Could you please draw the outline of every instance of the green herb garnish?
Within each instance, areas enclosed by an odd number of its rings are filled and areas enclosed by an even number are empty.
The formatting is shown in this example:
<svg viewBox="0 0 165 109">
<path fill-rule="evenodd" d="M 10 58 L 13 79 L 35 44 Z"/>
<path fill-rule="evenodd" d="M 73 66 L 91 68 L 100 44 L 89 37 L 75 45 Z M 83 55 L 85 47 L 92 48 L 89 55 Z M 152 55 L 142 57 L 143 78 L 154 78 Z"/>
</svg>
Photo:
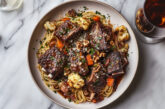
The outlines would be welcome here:
<svg viewBox="0 0 165 109">
<path fill-rule="evenodd" d="M 89 9 L 85 6 L 83 6 L 84 10 L 88 10 Z"/>
<path fill-rule="evenodd" d="M 61 81 L 61 79 L 58 79 L 58 83 L 62 82 Z"/>
<path fill-rule="evenodd" d="M 95 12 L 95 13 L 100 15 L 102 14 L 98 11 Z"/>
<path fill-rule="evenodd" d="M 56 91 L 53 92 L 56 93 Z"/>
<path fill-rule="evenodd" d="M 127 57 L 129 57 L 129 54 L 127 52 Z"/>
<path fill-rule="evenodd" d="M 42 44 L 42 41 L 40 39 L 40 44 Z"/>
<path fill-rule="evenodd" d="M 99 44 L 97 42 L 96 47 L 97 48 L 99 48 Z"/>
<path fill-rule="evenodd" d="M 65 31 L 67 32 L 65 33 L 69 33 L 70 29 L 67 28 Z"/>
<path fill-rule="evenodd" d="M 116 48 L 116 47 L 115 45 L 110 48 L 112 51 Z"/>
<path fill-rule="evenodd" d="M 68 98 L 68 101 L 71 102 L 71 100 L 72 99 Z"/>
<path fill-rule="evenodd" d="M 41 48 L 44 48 L 42 45 Z"/>
<path fill-rule="evenodd" d="M 77 16 L 82 17 L 82 13 L 77 13 Z"/>
<path fill-rule="evenodd" d="M 47 42 L 46 44 L 45 42 L 45 46 L 48 46 Z"/>
<path fill-rule="evenodd" d="M 52 60 L 56 59 L 52 56 L 49 58 Z"/>
<path fill-rule="evenodd" d="M 92 55 L 96 52 L 95 51 L 93 48 L 91 48 L 89 53 Z"/>
<path fill-rule="evenodd" d="M 86 61 L 84 57 L 82 60 L 82 63 L 85 63 Z"/>
<path fill-rule="evenodd" d="M 60 35 L 63 35 L 63 32 L 59 32 Z"/>
<path fill-rule="evenodd" d="M 98 37 L 99 40 L 103 39 L 101 38 L 103 37 Z"/>
</svg>

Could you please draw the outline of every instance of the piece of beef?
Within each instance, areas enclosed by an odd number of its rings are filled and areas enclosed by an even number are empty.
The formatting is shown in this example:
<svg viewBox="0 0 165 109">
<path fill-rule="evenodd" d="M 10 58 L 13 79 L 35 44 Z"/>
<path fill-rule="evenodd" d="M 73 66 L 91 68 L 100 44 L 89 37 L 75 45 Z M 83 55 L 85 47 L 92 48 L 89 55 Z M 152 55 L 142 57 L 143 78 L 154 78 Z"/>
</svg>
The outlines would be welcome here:
<svg viewBox="0 0 165 109">
<path fill-rule="evenodd" d="M 106 84 L 106 76 L 104 75 L 100 75 L 96 77 L 95 80 L 89 83 L 87 83 L 88 90 L 92 93 L 94 93 L 98 94 L 102 91 Z M 102 71 L 101 70 L 101 72 L 102 72 Z M 97 77 L 98 77 L 98 78 L 97 79 Z"/>
<path fill-rule="evenodd" d="M 69 59 L 68 57 L 70 64 L 71 62 L 71 67 L 70 67 L 73 72 L 78 72 L 79 74 L 84 76 L 87 75 L 87 74 L 89 71 L 86 59 L 85 58 L 82 53 L 80 57 L 80 53 L 78 52 L 76 52 L 72 50 L 70 50 L 69 55 Z"/>
<path fill-rule="evenodd" d="M 109 27 L 105 26 L 100 22 L 96 22 L 92 25 L 91 30 L 88 37 L 89 37 L 90 41 L 90 42 L 92 46 L 93 47 L 98 50 L 103 50 L 107 51 L 110 47 L 109 42 L 112 35 L 112 29 Z"/>
<path fill-rule="evenodd" d="M 72 9 L 68 11 L 68 15 L 71 17 L 76 17 L 77 14 L 75 10 L 73 9 Z"/>
<path fill-rule="evenodd" d="M 105 65 L 107 68 L 107 70 L 108 74 L 112 74 L 112 76 L 115 76 L 120 75 L 124 73 L 123 70 L 122 61 L 120 53 L 116 51 L 112 52 L 107 56 L 107 57 L 105 61 Z"/>
<path fill-rule="evenodd" d="M 70 39 L 79 34 L 81 34 L 81 33 L 83 29 L 76 24 L 71 22 L 71 21 L 68 20 L 63 23 L 58 27 L 57 28 L 54 34 L 56 36 L 60 39 L 64 41 L 66 41 Z"/>
<path fill-rule="evenodd" d="M 64 68 L 64 66 L 66 62 L 66 60 L 65 62 L 66 58 L 64 54 L 57 49 L 59 48 L 53 47 L 52 48 L 48 50 L 39 58 L 38 63 L 42 66 L 40 67 L 44 68 L 47 74 L 50 75 L 51 78 L 56 79 L 61 75 L 62 75 Z"/>
<path fill-rule="evenodd" d="M 87 82 L 88 90 L 93 93 L 99 94 L 101 90 L 105 87 L 106 83 L 106 79 L 107 75 L 106 74 L 106 70 L 102 64 L 101 63 L 97 64 L 101 67 L 98 68 L 100 69 L 96 71 L 98 72 L 94 72 L 97 70 L 95 68 L 97 67 L 92 67 L 92 72 L 90 76 L 90 80 Z"/>
</svg>

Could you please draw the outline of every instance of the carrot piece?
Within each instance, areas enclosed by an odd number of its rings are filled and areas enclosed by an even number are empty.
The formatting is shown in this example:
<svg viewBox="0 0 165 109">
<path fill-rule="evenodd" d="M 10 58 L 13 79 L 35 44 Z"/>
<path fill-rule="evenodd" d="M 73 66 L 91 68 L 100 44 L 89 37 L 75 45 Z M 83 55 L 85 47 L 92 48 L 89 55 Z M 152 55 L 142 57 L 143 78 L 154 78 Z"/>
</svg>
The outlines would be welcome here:
<svg viewBox="0 0 165 109">
<path fill-rule="evenodd" d="M 92 19 L 95 21 L 99 21 L 100 19 L 100 17 L 98 16 L 94 16 Z"/>
<path fill-rule="evenodd" d="M 108 78 L 107 79 L 107 85 L 109 86 L 113 86 L 114 82 L 114 79 L 110 77 Z"/>
<path fill-rule="evenodd" d="M 62 21 L 66 21 L 71 19 L 70 18 L 63 18 Z"/>
<path fill-rule="evenodd" d="M 86 57 L 88 65 L 91 66 L 89 65 L 93 65 L 93 61 L 90 54 L 89 53 Z"/>
<path fill-rule="evenodd" d="M 97 102 L 96 99 L 93 99 L 92 102 L 95 103 Z"/>
<path fill-rule="evenodd" d="M 82 56 L 82 52 L 80 52 L 80 56 Z"/>
<path fill-rule="evenodd" d="M 63 42 L 58 39 L 57 40 L 57 47 L 59 48 L 63 48 L 64 46 L 64 44 L 62 43 Z"/>
</svg>

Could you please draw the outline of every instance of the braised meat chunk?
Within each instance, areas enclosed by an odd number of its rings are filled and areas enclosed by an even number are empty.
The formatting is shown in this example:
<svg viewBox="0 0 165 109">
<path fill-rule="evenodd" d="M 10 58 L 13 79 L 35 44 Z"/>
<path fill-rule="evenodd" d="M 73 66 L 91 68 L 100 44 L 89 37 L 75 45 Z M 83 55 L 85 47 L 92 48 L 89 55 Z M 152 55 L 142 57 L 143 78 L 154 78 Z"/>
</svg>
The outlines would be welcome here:
<svg viewBox="0 0 165 109">
<path fill-rule="evenodd" d="M 93 47 L 98 50 L 108 50 L 110 47 L 109 43 L 108 43 L 111 37 L 112 33 L 112 29 L 110 27 L 102 26 L 104 25 L 100 23 L 102 22 L 97 22 L 93 24 L 91 28 L 90 35 L 89 33 L 89 38 L 91 41 L 91 43 L 92 47 Z"/>
<path fill-rule="evenodd" d="M 56 79 L 61 75 L 63 74 L 64 64 L 65 66 L 66 60 L 65 62 L 66 58 L 65 55 L 61 52 L 57 49 L 59 48 L 53 47 L 52 48 L 48 50 L 39 58 L 38 62 L 41 66 L 46 72 L 50 78 Z"/>
<path fill-rule="evenodd" d="M 88 83 L 88 90 L 93 93 L 98 93 L 99 94 L 101 90 L 105 87 L 106 83 L 106 72 L 105 74 L 106 70 L 101 63 L 97 63 L 99 64 L 95 64 L 92 68 L 92 72 L 89 78 Z"/>
<path fill-rule="evenodd" d="M 124 73 L 123 70 L 122 61 L 120 53 L 116 51 L 113 52 L 109 54 L 111 55 L 108 55 L 105 61 L 105 65 L 107 68 L 107 70 L 108 74 L 112 74 L 112 76 L 115 75 L 116 76 Z"/>
<path fill-rule="evenodd" d="M 95 73 L 94 77 L 93 77 L 92 81 L 87 84 L 88 90 L 93 93 L 97 93 L 98 94 L 102 91 L 106 84 L 106 77 L 103 73 L 103 71 L 98 72 L 100 73 Z"/>
<path fill-rule="evenodd" d="M 57 29 L 54 34 L 56 36 L 60 39 L 64 41 L 66 41 L 72 38 L 78 34 L 81 34 L 81 32 L 83 29 L 76 24 L 71 22 L 71 21 L 68 20 L 66 21 L 60 25 Z"/>
<path fill-rule="evenodd" d="M 85 58 L 81 52 L 79 53 L 75 52 L 71 50 L 69 54 L 70 55 L 69 58 L 69 62 L 71 63 L 71 67 L 70 67 L 73 72 L 78 72 L 79 74 L 84 76 L 87 75 L 87 74 L 89 71 L 87 63 Z"/>
</svg>

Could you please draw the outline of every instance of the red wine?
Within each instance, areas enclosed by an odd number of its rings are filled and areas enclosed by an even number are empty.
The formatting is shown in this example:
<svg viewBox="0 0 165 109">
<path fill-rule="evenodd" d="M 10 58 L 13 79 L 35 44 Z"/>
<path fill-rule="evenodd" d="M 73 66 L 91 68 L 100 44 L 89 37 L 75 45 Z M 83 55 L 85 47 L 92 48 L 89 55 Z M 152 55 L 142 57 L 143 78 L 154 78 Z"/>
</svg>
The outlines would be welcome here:
<svg viewBox="0 0 165 109">
<path fill-rule="evenodd" d="M 165 0 L 146 0 L 144 7 L 144 11 L 147 18 L 153 25 L 160 27 L 165 28 Z"/>
</svg>

